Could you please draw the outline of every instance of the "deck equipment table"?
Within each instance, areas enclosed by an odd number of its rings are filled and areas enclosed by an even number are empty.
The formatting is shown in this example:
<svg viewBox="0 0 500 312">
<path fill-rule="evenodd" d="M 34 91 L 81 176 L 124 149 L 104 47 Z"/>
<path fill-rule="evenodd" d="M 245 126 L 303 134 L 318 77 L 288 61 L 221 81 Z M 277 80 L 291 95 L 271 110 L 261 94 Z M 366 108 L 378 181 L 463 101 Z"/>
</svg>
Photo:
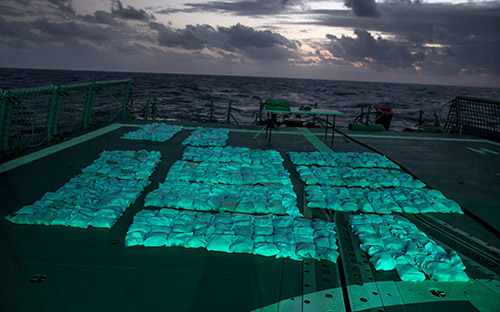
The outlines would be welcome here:
<svg viewBox="0 0 500 312">
<path fill-rule="evenodd" d="M 309 110 L 300 110 L 299 107 L 291 107 L 290 110 L 284 111 L 286 110 L 276 110 L 266 109 L 263 111 L 267 112 L 266 135 L 266 138 L 269 134 L 269 142 L 271 142 L 272 125 L 272 121 L 270 117 L 270 113 L 279 114 L 299 114 L 304 115 L 302 114 L 317 115 L 326 115 L 325 132 L 325 140 L 327 139 L 329 124 L 329 115 L 333 116 L 332 129 L 332 148 L 334 143 L 334 137 L 336 117 L 338 115 L 343 115 L 343 113 L 337 110 L 333 109 L 323 109 L 313 108 Z"/>
</svg>

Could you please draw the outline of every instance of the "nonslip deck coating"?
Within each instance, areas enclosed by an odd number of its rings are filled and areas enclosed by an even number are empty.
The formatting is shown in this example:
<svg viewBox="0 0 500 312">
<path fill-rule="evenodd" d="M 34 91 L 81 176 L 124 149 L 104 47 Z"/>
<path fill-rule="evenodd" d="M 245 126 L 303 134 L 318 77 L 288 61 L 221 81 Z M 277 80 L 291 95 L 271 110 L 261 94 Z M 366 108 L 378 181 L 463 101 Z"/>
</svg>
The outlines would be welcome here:
<svg viewBox="0 0 500 312">
<path fill-rule="evenodd" d="M 267 311 L 324 311 L 324 307 L 342 309 L 345 298 L 353 311 L 378 310 L 417 311 L 423 307 L 430 311 L 448 309 L 459 311 L 487 310 L 499 295 L 488 298 L 459 298 L 452 292 L 462 287 L 467 291 L 472 285 L 437 285 L 449 296 L 438 297 L 430 292 L 428 285 L 402 285 L 395 273 L 374 271 L 366 261 L 347 227 L 338 229 L 342 261 L 338 264 L 310 260 L 302 262 L 241 254 L 227 254 L 196 249 L 124 247 L 124 237 L 134 215 L 143 208 L 145 195 L 159 186 L 172 164 L 181 158 L 184 148 L 181 143 L 197 125 L 185 124 L 184 130 L 165 143 L 124 141 L 119 136 L 134 129 L 129 126 L 122 126 L 0 174 L 1 213 L 3 217 L 40 198 L 46 191 L 54 191 L 96 159 L 102 150 L 159 150 L 163 156 L 144 193 L 124 214 L 111 230 L 14 225 L 3 219 L 0 223 L 0 289 L 3 311 L 148 311 L 155 310 L 178 311 L 249 311 L 260 309 Z M 498 206 L 500 183 L 500 147 L 475 138 L 460 141 L 454 136 L 449 140 L 425 140 L 422 135 L 411 135 L 420 139 L 410 139 L 404 135 L 393 138 L 372 138 L 368 135 L 356 138 L 374 146 L 409 169 L 425 182 L 483 218 L 498 230 L 500 217 L 493 209 Z M 466 263 L 468 276 L 476 279 L 473 290 L 482 289 L 487 293 L 486 280 L 498 281 L 499 268 L 494 254 L 481 241 L 500 249 L 498 239 L 466 215 L 444 215 L 432 214 L 436 218 L 457 227 L 463 235 L 448 231 L 441 232 L 430 226 L 427 219 L 416 219 L 416 224 L 431 237 L 468 256 Z M 271 145 L 263 135 L 253 139 L 259 128 L 237 128 L 229 134 L 227 145 L 279 150 L 285 160 L 284 165 L 290 173 L 300 210 L 307 216 L 336 221 L 337 225 L 345 224 L 345 218 L 322 211 L 304 209 L 304 186 L 286 154 L 290 151 L 314 151 L 318 148 L 301 132 L 294 128 L 275 131 Z M 366 148 L 338 137 L 335 141 L 334 151 L 368 152 Z M 391 287 L 399 291 L 399 301 L 380 292 Z M 326 146 L 332 148 L 329 140 L 323 141 L 323 132 L 319 129 L 312 132 Z M 48 277 L 37 284 L 36 274 L 44 274 Z M 417 290 L 423 291 L 419 298 L 410 297 Z M 458 234 L 463 244 L 452 239 Z M 229 127 L 225 125 L 208 125 L 215 127 Z"/>
</svg>

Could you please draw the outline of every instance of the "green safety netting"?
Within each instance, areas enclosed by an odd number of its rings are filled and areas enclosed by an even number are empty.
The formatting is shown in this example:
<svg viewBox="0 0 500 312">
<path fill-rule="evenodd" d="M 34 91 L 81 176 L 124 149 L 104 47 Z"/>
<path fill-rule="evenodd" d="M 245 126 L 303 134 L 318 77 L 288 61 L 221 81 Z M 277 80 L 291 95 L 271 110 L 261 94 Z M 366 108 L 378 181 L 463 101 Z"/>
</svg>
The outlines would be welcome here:
<svg viewBox="0 0 500 312">
<path fill-rule="evenodd" d="M 385 156 L 373 153 L 357 153 L 353 152 L 341 153 L 317 152 L 287 152 L 293 164 L 298 165 L 308 165 L 338 167 L 365 168 L 380 168 L 399 169 L 400 167 L 386 157 Z"/>
<path fill-rule="evenodd" d="M 128 230 L 125 240 L 126 247 L 140 245 L 148 247 L 179 246 L 189 248 L 204 248 L 210 251 L 216 251 L 230 253 L 245 253 L 280 258 L 290 258 L 294 260 L 313 259 L 335 262 L 338 256 L 334 223 L 317 219 L 313 220 L 283 216 L 268 215 L 256 216 L 245 214 L 220 212 L 216 214 L 201 212 L 167 209 L 159 210 L 142 210 L 135 216 L 132 224 Z"/>
<path fill-rule="evenodd" d="M 146 179 L 152 174 L 160 160 L 161 154 L 156 151 L 149 152 L 141 149 L 141 151 L 104 151 L 99 158 L 88 167 L 83 169 L 83 173 L 76 176 L 54 192 L 48 192 L 39 200 L 30 205 L 25 206 L 6 219 L 13 223 L 39 225 L 56 225 L 86 228 L 90 226 L 100 228 L 111 228 L 127 208 L 135 202 L 146 186 L 151 183 Z"/>
<path fill-rule="evenodd" d="M 281 163 L 269 164 L 249 164 L 233 162 L 225 163 L 207 161 L 199 163 L 180 160 L 175 162 L 171 167 L 166 178 L 166 182 L 174 182 L 178 181 L 219 184 L 249 185 L 262 184 L 291 184 L 290 175 Z"/>
<path fill-rule="evenodd" d="M 440 246 L 430 239 L 412 223 L 405 218 L 395 215 L 368 215 L 362 214 L 349 216 L 349 224 L 361 241 L 360 248 L 369 254 L 371 262 L 376 270 L 396 270 L 402 280 L 415 282 L 425 280 L 427 275 L 431 279 L 441 282 L 469 281 L 464 264 L 455 251 L 447 252 Z"/>
<path fill-rule="evenodd" d="M 187 146 L 187 145 L 194 146 L 225 146 L 227 141 L 229 137 L 229 129 L 221 128 L 211 128 L 197 127 L 197 129 L 191 133 L 189 137 L 185 139 L 182 143 L 182 145 Z"/>
<path fill-rule="evenodd" d="M 126 133 L 122 137 L 122 139 L 135 140 L 143 140 L 159 142 L 165 142 L 171 139 L 174 135 L 183 130 L 182 126 L 173 125 L 169 125 L 162 123 L 155 123 L 151 124 L 142 125 L 138 130 Z"/>
<path fill-rule="evenodd" d="M 205 148 L 201 147 L 195 147 L 187 146 L 184 151 L 182 159 L 186 161 L 199 162 L 211 161 L 212 162 L 232 162 L 248 164 L 283 164 L 283 159 L 278 151 L 274 150 L 266 150 L 252 149 L 245 147 L 234 147 L 230 146 L 222 147 L 209 147 Z"/>
<path fill-rule="evenodd" d="M 296 204 L 296 195 L 291 184 L 278 184 L 262 186 L 260 185 L 229 185 L 181 182 L 166 182 L 160 184 L 159 188 L 151 192 L 146 196 L 145 203 L 145 207 L 166 207 L 191 210 L 204 211 L 221 211 L 247 213 L 268 214 L 277 214 L 281 215 L 286 214 L 293 216 L 302 216 Z"/>
<path fill-rule="evenodd" d="M 374 168 L 352 168 L 348 167 L 338 168 L 334 167 L 298 166 L 297 169 L 301 179 L 308 185 L 312 185 L 317 184 L 327 186 L 365 187 L 370 188 L 396 187 L 413 188 L 422 188 L 426 186 L 422 181 L 414 179 L 411 175 L 402 172 L 398 170 Z"/>
<path fill-rule="evenodd" d="M 319 186 L 316 185 L 310 185 L 305 188 L 306 194 L 307 206 L 311 208 L 319 208 L 340 211 L 358 211 L 369 213 L 389 214 L 394 212 L 415 213 L 463 213 L 460 207 L 455 201 L 448 199 L 438 190 L 424 189 L 395 188 L 391 189 L 371 189 Z"/>
</svg>

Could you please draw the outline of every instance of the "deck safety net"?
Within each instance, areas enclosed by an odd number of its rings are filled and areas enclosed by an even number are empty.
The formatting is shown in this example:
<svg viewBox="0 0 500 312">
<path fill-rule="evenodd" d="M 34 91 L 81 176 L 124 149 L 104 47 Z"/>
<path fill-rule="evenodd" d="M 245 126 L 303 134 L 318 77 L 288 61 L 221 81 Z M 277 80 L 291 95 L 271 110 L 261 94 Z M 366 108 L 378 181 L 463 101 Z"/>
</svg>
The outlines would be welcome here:
<svg viewBox="0 0 500 312">
<path fill-rule="evenodd" d="M 445 126 L 445 130 L 449 133 L 464 134 L 469 134 L 474 135 L 495 141 L 500 143 L 500 101 L 481 99 L 466 97 L 456 97 L 454 101 L 452 102 Z"/>
<path fill-rule="evenodd" d="M 54 140 L 58 136 L 63 136 L 70 132 L 100 124 L 112 122 L 118 118 L 126 118 L 130 112 L 131 84 L 132 80 L 116 80 L 114 81 L 106 81 L 22 89 L 0 90 L 0 159 L 4 154 L 8 156 L 11 152 L 28 147 L 35 147 Z"/>
</svg>

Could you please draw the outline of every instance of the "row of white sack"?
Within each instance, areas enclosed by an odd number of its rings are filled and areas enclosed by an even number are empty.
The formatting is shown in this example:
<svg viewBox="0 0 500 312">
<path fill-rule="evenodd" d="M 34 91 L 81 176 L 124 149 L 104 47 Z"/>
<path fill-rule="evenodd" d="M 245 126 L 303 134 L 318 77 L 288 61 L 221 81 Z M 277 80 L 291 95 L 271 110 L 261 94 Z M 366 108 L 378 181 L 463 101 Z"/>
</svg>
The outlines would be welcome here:
<svg viewBox="0 0 500 312">
<path fill-rule="evenodd" d="M 154 123 L 152 124 L 148 124 L 141 126 L 138 130 L 126 133 L 120 138 L 131 140 L 142 140 L 160 142 L 165 142 L 171 139 L 174 135 L 183 130 L 182 126 L 173 125 L 169 125 L 164 123 Z"/>
<path fill-rule="evenodd" d="M 213 128 L 197 127 L 190 135 L 190 136 L 183 141 L 181 145 L 188 146 L 186 145 L 195 146 L 225 146 L 227 141 L 229 137 L 229 129 L 221 128 Z"/>
<path fill-rule="evenodd" d="M 114 177 L 114 178 L 123 179 L 148 180 L 161 160 L 161 153 L 158 151 L 153 151 L 141 150 L 137 151 L 123 150 L 115 150 L 111 151 L 105 151 L 101 152 L 99 158 L 93 161 L 93 163 L 82 170 L 82 172 L 90 175 Z"/>
<path fill-rule="evenodd" d="M 447 252 L 440 246 L 430 239 L 412 223 L 403 217 L 396 215 L 370 215 L 362 214 L 349 216 L 349 223 L 355 233 L 361 240 L 360 248 L 369 254 L 371 262 L 376 270 L 384 270 L 388 271 L 396 269 L 401 280 L 415 282 L 425 280 L 427 275 L 431 279 L 441 282 L 469 281 L 464 265 L 455 251 Z"/>
<path fill-rule="evenodd" d="M 201 211 L 221 211 L 245 213 L 251 214 L 255 213 L 260 214 L 273 214 L 297 216 L 302 216 L 297 206 L 296 199 L 296 195 L 291 184 L 257 185 L 231 185 L 181 182 L 166 182 L 160 184 L 158 189 L 147 194 L 145 201 L 145 207 L 167 207 Z"/>
<path fill-rule="evenodd" d="M 302 166 L 298 166 L 297 170 L 302 181 L 309 185 L 339 186 L 356 187 L 377 188 L 392 187 L 415 188 L 422 188 L 426 186 L 422 181 L 415 179 L 410 175 L 397 170 L 390 169 L 370 168 L 351 168 L 347 167 L 339 168 L 332 167 Z"/>
<path fill-rule="evenodd" d="M 340 167 L 363 168 L 380 168 L 399 169 L 400 167 L 385 156 L 373 153 L 367 153 L 369 152 L 361 153 L 350 152 L 344 153 L 338 153 L 320 152 L 317 151 L 313 152 L 287 152 L 293 164 L 298 165 L 312 165 L 321 166 Z"/>
<path fill-rule="evenodd" d="M 192 182 L 229 184 L 240 185 L 245 184 L 249 185 L 274 183 L 283 184 L 291 184 L 290 175 L 286 170 L 282 164 L 247 164 L 232 162 L 228 163 L 210 162 L 205 162 L 199 163 L 180 160 L 175 162 L 170 168 L 165 181 L 173 182 L 178 181 Z"/>
<path fill-rule="evenodd" d="M 312 221 L 304 218 L 295 219 L 287 216 L 275 216 L 271 215 L 259 216 L 223 212 L 214 214 L 210 213 L 167 209 L 158 210 L 143 210 L 138 213 L 128 231 L 125 240 L 126 246 L 166 247 L 175 246 L 190 248 L 205 248 L 210 251 L 216 251 L 230 253 L 246 253 L 281 258 L 290 258 L 298 261 L 308 258 L 335 262 L 338 256 L 334 223 L 316 219 Z"/>
<path fill-rule="evenodd" d="M 44 225 L 48 226 L 53 225 L 87 228 L 90 226 L 100 228 L 111 228 L 127 208 L 135 202 L 145 188 L 151 182 L 142 180 L 128 180 L 84 174 L 80 174 L 73 178 L 55 192 L 47 192 L 42 198 L 31 205 L 25 206 L 13 214 L 5 218 L 11 222 L 18 224 Z"/>
<path fill-rule="evenodd" d="M 316 208 L 340 211 L 344 211 L 386 214 L 397 213 L 463 213 L 460 206 L 454 201 L 445 197 L 440 191 L 428 189 L 393 188 L 389 189 L 374 189 L 335 187 L 310 185 L 305 188 L 306 194 L 307 206 L 311 208 Z"/>
<path fill-rule="evenodd" d="M 222 147 L 209 147 L 205 148 L 201 147 L 195 147 L 187 146 L 184 151 L 182 159 L 186 161 L 199 162 L 203 162 L 207 161 L 212 162 L 231 162 L 249 164 L 279 164 L 283 163 L 283 159 L 278 151 L 274 150 L 268 150 L 252 149 L 245 147 L 234 147 L 230 146 Z"/>
</svg>

